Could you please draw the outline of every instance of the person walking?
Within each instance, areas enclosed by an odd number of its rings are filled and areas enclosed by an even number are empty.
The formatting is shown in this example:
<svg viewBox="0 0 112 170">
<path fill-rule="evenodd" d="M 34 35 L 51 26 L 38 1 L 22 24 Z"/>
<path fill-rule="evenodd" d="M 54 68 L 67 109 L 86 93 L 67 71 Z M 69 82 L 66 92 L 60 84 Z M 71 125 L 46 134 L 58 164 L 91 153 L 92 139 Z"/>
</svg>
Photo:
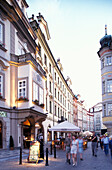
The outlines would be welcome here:
<svg viewBox="0 0 112 170">
<path fill-rule="evenodd" d="M 93 156 L 97 157 L 97 135 L 96 137 L 95 132 L 93 132 L 92 141 L 91 139 L 92 143 L 92 152 Z"/>
<path fill-rule="evenodd" d="M 107 156 L 109 151 L 109 137 L 105 134 L 104 133 L 103 143 L 105 155 Z"/>
<path fill-rule="evenodd" d="M 70 165 L 71 164 L 70 160 L 70 156 L 71 146 L 71 134 L 68 134 L 66 139 L 65 140 L 64 146 L 64 150 L 66 150 L 66 163 L 67 161 Z"/>
<path fill-rule="evenodd" d="M 73 139 L 71 143 L 71 151 L 73 163 L 73 166 L 77 166 L 77 154 L 79 145 L 78 141 L 74 135 L 72 138 Z"/>
<path fill-rule="evenodd" d="M 83 159 L 83 155 L 82 157 L 83 151 L 83 141 L 84 143 L 82 136 L 80 134 L 78 140 L 79 146 L 79 150 L 80 158 L 81 162 Z"/>
</svg>

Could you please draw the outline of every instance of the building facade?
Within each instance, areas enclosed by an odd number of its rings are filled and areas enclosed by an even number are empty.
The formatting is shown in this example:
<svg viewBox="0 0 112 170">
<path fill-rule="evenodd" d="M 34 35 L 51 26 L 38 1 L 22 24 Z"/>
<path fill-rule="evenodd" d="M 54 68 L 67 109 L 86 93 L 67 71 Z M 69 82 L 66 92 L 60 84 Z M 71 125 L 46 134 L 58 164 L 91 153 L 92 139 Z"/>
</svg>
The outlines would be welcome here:
<svg viewBox="0 0 112 170">
<path fill-rule="evenodd" d="M 101 132 L 103 128 L 102 115 L 102 103 L 98 103 L 90 109 L 90 112 L 94 114 L 94 130 L 96 134 L 100 134 L 101 136 Z"/>
<path fill-rule="evenodd" d="M 100 40 L 100 44 L 101 46 L 98 52 L 99 57 L 101 62 L 101 73 L 102 89 L 102 111 L 103 123 L 107 128 L 108 133 L 111 135 L 112 133 L 112 46 L 111 35 L 107 35 L 107 29 L 105 26 L 105 36 Z"/>
<path fill-rule="evenodd" d="M 0 3 L 0 148 L 9 148 L 9 139 L 12 135 L 14 142 L 14 146 L 19 147 L 21 146 L 25 148 L 29 147 L 30 141 L 36 140 L 40 133 L 42 134 L 45 143 L 46 142 L 59 136 L 59 133 L 51 134 L 48 129 L 62 120 L 67 120 L 72 123 L 74 123 L 73 106 L 73 101 L 74 95 L 70 87 L 71 82 L 69 78 L 67 79 L 64 78 L 62 65 L 59 59 L 56 61 L 51 51 L 47 41 L 50 39 L 49 29 L 47 23 L 40 13 L 36 20 L 34 19 L 34 15 L 30 18 L 27 17 L 26 10 L 28 7 L 27 1 L 23 0 L 15 1 L 17 0 L 1 0 Z"/>
</svg>

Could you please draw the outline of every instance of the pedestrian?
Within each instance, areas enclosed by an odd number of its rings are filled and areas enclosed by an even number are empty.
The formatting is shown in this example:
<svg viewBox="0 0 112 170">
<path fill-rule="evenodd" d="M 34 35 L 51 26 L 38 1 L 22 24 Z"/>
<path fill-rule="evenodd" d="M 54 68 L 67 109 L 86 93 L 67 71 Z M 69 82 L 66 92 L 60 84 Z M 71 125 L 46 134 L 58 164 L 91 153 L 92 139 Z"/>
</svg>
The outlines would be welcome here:
<svg viewBox="0 0 112 170">
<path fill-rule="evenodd" d="M 104 133 L 103 143 L 105 155 L 107 156 L 109 151 L 109 137 L 105 134 Z"/>
<path fill-rule="evenodd" d="M 80 158 L 81 162 L 83 159 L 83 155 L 82 157 L 83 151 L 83 141 L 84 143 L 82 136 L 80 134 L 78 140 L 79 146 L 79 150 Z"/>
<path fill-rule="evenodd" d="M 112 160 L 112 136 L 109 141 L 109 145 L 111 157 Z"/>
<path fill-rule="evenodd" d="M 71 146 L 70 148 L 71 144 L 71 134 L 68 134 L 66 139 L 65 140 L 64 146 L 64 150 L 66 150 L 66 162 L 69 162 L 67 163 L 71 164 L 70 159 L 71 157 L 70 156 Z"/>
<path fill-rule="evenodd" d="M 103 136 L 101 134 L 100 139 L 100 146 L 102 150 L 103 148 Z"/>
<path fill-rule="evenodd" d="M 72 137 L 71 147 L 71 151 L 73 163 L 73 166 L 77 166 L 77 154 L 79 146 L 78 140 L 77 140 L 75 136 Z"/>
<path fill-rule="evenodd" d="M 92 152 L 93 156 L 97 157 L 97 135 L 96 137 L 95 132 L 93 132 L 92 141 L 91 139 L 92 143 Z"/>
</svg>

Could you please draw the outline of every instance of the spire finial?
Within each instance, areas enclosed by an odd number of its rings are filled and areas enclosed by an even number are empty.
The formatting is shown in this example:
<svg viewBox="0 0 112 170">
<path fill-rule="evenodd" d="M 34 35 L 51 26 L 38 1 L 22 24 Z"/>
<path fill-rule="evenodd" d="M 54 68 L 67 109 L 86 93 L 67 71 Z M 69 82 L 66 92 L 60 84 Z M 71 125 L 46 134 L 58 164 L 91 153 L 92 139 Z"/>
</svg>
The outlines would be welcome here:
<svg viewBox="0 0 112 170">
<path fill-rule="evenodd" d="M 107 25 L 105 25 L 105 35 L 107 35 Z"/>
</svg>

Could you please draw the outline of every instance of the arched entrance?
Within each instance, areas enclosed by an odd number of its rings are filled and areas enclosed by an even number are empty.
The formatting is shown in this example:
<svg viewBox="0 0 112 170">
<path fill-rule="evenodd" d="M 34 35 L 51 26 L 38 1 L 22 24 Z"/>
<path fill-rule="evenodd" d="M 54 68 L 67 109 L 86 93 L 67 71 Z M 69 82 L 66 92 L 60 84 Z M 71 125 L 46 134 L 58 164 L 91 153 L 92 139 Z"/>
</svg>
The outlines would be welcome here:
<svg viewBox="0 0 112 170">
<path fill-rule="evenodd" d="M 30 120 L 26 119 L 28 120 L 24 121 L 22 127 L 23 125 L 23 147 L 25 148 L 29 148 L 30 147 L 30 143 L 32 139 L 31 138 L 31 134 L 32 126 Z"/>
<path fill-rule="evenodd" d="M 3 127 L 1 120 L 0 122 L 0 148 L 2 148 L 2 125 Z"/>
</svg>

